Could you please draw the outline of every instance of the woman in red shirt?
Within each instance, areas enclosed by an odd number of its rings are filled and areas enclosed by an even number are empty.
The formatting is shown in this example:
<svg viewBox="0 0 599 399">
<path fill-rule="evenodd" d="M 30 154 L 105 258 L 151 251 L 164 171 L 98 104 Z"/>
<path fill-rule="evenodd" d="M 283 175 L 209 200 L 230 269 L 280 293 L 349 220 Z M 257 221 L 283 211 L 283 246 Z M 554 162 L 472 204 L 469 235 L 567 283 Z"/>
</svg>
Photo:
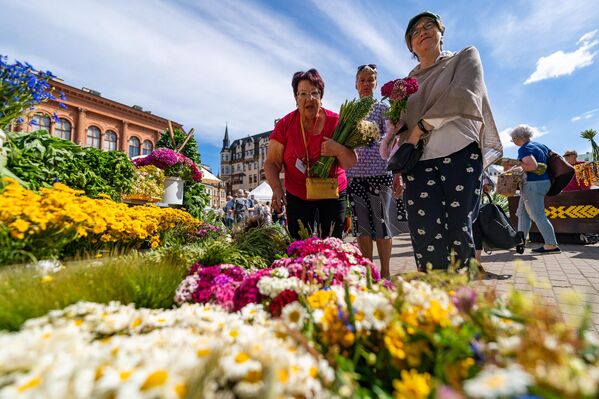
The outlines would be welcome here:
<svg viewBox="0 0 599 399">
<path fill-rule="evenodd" d="M 311 69 L 305 72 L 301 71 L 294 74 L 292 80 L 292 86 L 297 108 L 278 121 L 273 132 L 269 137 L 270 141 L 264 168 L 267 180 L 273 190 L 272 203 L 273 209 L 279 209 L 282 205 L 286 205 L 288 228 L 292 238 L 299 239 L 300 222 L 311 231 L 318 231 L 321 237 L 332 236 L 341 238 L 345 220 L 347 179 L 344 170 L 354 166 L 358 160 L 355 152 L 331 139 L 339 119 L 338 114 L 323 108 L 321 102 L 324 91 L 324 82 L 316 69 Z M 331 170 L 330 177 L 337 177 L 339 194 L 339 199 L 308 200 L 306 196 L 306 185 L 307 169 L 315 164 L 320 155 L 335 156 L 337 161 Z M 278 175 L 284 169 L 285 191 Z M 306 137 L 305 144 L 302 134 L 302 124 Z"/>
</svg>

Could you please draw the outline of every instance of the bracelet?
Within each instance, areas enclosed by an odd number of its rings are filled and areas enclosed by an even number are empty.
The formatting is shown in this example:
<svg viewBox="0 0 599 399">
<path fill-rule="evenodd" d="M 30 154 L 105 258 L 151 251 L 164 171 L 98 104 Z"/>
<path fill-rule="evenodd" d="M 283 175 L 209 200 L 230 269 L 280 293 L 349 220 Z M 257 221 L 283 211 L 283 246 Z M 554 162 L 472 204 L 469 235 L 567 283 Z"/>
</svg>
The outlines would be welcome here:
<svg viewBox="0 0 599 399">
<path fill-rule="evenodd" d="M 420 119 L 417 123 L 418 128 L 423 132 L 427 134 L 428 134 L 433 130 L 427 130 L 424 125 L 422 119 Z"/>
</svg>

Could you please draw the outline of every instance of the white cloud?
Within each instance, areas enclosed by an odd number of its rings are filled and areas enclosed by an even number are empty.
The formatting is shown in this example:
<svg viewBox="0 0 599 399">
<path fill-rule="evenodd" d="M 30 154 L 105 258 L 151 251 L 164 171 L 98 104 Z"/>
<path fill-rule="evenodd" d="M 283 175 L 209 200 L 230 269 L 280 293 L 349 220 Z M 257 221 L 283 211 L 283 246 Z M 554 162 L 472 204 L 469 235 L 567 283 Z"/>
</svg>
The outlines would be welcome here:
<svg viewBox="0 0 599 399">
<path fill-rule="evenodd" d="M 478 20 L 481 34 L 489 46 L 496 60 L 507 66 L 517 67 L 528 64 L 531 57 L 537 58 L 550 52 L 557 47 L 564 47 L 570 44 L 574 39 L 579 37 L 586 27 L 595 27 L 599 14 L 599 5 L 597 0 L 580 1 L 546 0 L 514 0 L 503 4 L 507 7 L 488 7 Z"/>
<path fill-rule="evenodd" d="M 98 90 L 106 97 L 128 104 L 138 104 L 158 115 L 183 123 L 187 129 L 195 127 L 198 141 L 220 144 L 227 120 L 231 139 L 272 129 L 274 119 L 284 115 L 295 107 L 290 85 L 293 72 L 315 66 L 322 72 L 328 87 L 343 86 L 335 81 L 335 70 L 353 71 L 353 65 L 344 54 L 314 37 L 290 17 L 252 3 L 227 1 L 177 2 L 135 0 L 128 2 L 109 0 L 103 2 L 58 0 L 54 2 L 41 1 L 7 2 L 0 0 L 3 11 L 3 22 L 0 26 L 0 49 L 12 58 L 17 55 L 27 62 L 33 53 L 41 68 L 49 68 L 45 61 L 50 61 L 54 72 L 68 84 L 78 87 L 85 86 Z M 336 109 L 347 93 L 353 96 L 354 88 L 350 85 L 345 92 L 327 91 L 324 101 L 327 108 Z M 20 15 L 27 15 L 28 29 L 22 29 Z"/>
<path fill-rule="evenodd" d="M 500 138 L 503 145 L 504 149 L 507 149 L 512 147 L 516 147 L 514 143 L 511 140 L 510 133 L 518 126 L 514 126 L 500 131 L 499 134 Z M 546 127 L 536 127 L 528 125 L 523 126 L 529 126 L 533 132 L 532 140 L 535 140 L 549 133 Z"/>
<path fill-rule="evenodd" d="M 599 40 L 593 40 L 597 30 L 584 34 L 577 43 L 581 46 L 576 50 L 572 52 L 557 51 L 545 57 L 541 57 L 537 62 L 537 66 L 535 70 L 523 84 L 527 84 L 551 78 L 572 74 L 575 70 L 592 64 L 598 52 L 591 52 L 592 48 L 599 44 Z"/>
<path fill-rule="evenodd" d="M 337 28 L 357 47 L 363 48 L 367 51 L 361 63 L 369 63 L 374 62 L 388 70 L 399 75 L 405 75 L 413 68 L 414 64 L 410 57 L 403 40 L 403 27 L 399 26 L 394 18 L 389 18 L 388 10 L 376 8 L 376 3 L 370 2 L 363 4 L 354 1 L 332 0 L 313 0 L 313 4 L 330 19 Z"/>
<path fill-rule="evenodd" d="M 595 112 L 599 110 L 599 108 L 596 108 L 585 112 L 580 115 L 576 116 L 571 119 L 572 122 L 574 122 L 585 119 L 591 119 L 594 115 Z"/>
</svg>

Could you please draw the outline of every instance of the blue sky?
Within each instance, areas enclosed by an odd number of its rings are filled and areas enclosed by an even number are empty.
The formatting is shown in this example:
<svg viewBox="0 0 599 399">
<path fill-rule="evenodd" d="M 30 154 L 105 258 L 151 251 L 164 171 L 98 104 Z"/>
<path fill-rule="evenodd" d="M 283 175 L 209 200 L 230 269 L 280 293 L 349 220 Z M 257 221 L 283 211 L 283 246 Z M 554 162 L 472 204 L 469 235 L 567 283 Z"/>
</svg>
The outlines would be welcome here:
<svg viewBox="0 0 599 399">
<path fill-rule="evenodd" d="M 379 67 L 379 86 L 391 79 L 405 76 L 416 63 L 405 47 L 403 36 L 408 19 L 420 11 L 430 10 L 440 14 L 446 26 L 444 49 L 456 51 L 473 44 L 480 51 L 492 108 L 498 128 L 504 138 L 505 155 L 513 157 L 517 152 L 506 137 L 510 129 L 521 123 L 533 126 L 539 140 L 559 152 L 572 148 L 580 153 L 590 150 L 590 144 L 578 137 L 582 129 L 599 129 L 599 0 L 409 1 L 307 0 L 303 1 L 155 0 L 70 0 L 0 0 L 0 54 L 27 61 L 39 68 L 49 69 L 73 86 L 94 88 L 107 97 L 129 105 L 138 104 L 146 109 L 195 129 L 203 162 L 218 172 L 219 154 L 226 122 L 232 140 L 272 129 L 274 120 L 291 111 L 294 105 L 290 83 L 293 72 L 314 67 L 320 71 L 325 81 L 324 107 L 337 111 L 344 99 L 355 97 L 354 76 L 356 65 L 375 62 Z"/>
</svg>

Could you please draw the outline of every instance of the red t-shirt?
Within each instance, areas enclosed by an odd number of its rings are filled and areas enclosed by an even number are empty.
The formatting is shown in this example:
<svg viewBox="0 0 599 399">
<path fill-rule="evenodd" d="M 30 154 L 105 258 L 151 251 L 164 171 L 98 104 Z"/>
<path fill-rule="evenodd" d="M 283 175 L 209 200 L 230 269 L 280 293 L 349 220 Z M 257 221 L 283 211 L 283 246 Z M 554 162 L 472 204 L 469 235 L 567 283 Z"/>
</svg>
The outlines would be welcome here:
<svg viewBox="0 0 599 399">
<path fill-rule="evenodd" d="M 571 180 L 568 184 L 562 191 L 566 192 L 571 191 L 581 191 L 590 190 L 590 186 L 584 180 L 578 181 L 576 177 L 576 175 L 574 175 Z M 585 162 L 579 161 L 575 164 L 581 164 Z"/>
<path fill-rule="evenodd" d="M 293 195 L 302 199 L 306 200 L 306 185 L 305 187 L 306 174 L 301 171 L 295 166 L 298 159 L 302 161 L 305 167 L 306 150 L 302 136 L 300 124 L 300 116 L 299 111 L 295 110 L 278 121 L 269 139 L 278 141 L 284 146 L 283 159 L 283 164 L 285 176 L 285 189 Z M 320 150 L 323 137 L 332 137 L 339 120 L 339 115 L 322 107 L 321 109 L 325 114 L 325 123 L 322 132 L 317 135 L 313 135 L 306 130 L 306 138 L 308 145 L 311 167 L 315 164 L 320 155 Z M 331 177 L 336 176 L 338 180 L 339 193 L 347 188 L 347 180 L 345 172 L 337 163 L 334 163 L 330 175 Z M 304 130 L 311 128 L 304 126 Z"/>
</svg>

